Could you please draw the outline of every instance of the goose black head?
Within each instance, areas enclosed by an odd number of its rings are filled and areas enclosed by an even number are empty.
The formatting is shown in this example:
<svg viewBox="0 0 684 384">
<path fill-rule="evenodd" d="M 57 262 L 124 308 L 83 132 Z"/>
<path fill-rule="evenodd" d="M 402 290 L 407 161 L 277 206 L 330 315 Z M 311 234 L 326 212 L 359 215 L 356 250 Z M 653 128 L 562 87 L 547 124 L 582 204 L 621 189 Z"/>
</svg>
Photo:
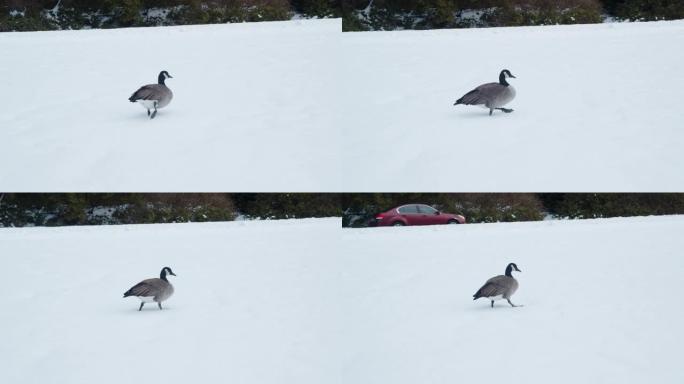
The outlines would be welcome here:
<svg viewBox="0 0 684 384">
<path fill-rule="evenodd" d="M 159 73 L 158 79 L 158 83 L 161 84 L 165 84 L 165 80 L 168 78 L 173 78 L 168 72 L 164 70 Z"/>
<path fill-rule="evenodd" d="M 509 263 L 506 269 L 505 274 L 507 276 L 511 276 L 511 273 L 514 269 L 514 271 L 521 272 L 515 263 Z"/>
<path fill-rule="evenodd" d="M 167 273 L 171 275 L 176 276 L 176 275 L 169 267 L 165 267 L 161 270 L 160 277 L 162 280 L 166 280 L 166 277 Z"/>
<path fill-rule="evenodd" d="M 505 69 L 503 69 L 500 73 L 499 79 L 499 83 L 503 85 L 509 85 L 507 81 L 505 80 L 508 78 L 516 78 L 509 70 Z"/>
</svg>

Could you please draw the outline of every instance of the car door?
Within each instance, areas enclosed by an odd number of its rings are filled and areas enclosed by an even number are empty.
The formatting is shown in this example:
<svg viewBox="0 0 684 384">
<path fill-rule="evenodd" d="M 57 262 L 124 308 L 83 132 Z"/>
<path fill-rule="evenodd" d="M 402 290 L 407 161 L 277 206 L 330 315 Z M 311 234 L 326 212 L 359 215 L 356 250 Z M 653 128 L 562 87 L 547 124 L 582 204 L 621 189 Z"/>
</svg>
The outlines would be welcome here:
<svg viewBox="0 0 684 384">
<path fill-rule="evenodd" d="M 421 204 L 417 206 L 420 216 L 421 225 L 426 225 L 443 224 L 443 216 L 439 215 L 437 210 L 430 206 Z"/>
<path fill-rule="evenodd" d="M 410 205 L 406 205 L 398 208 L 397 210 L 406 221 L 408 225 L 420 225 L 420 214 L 416 205 L 412 204 Z"/>
</svg>

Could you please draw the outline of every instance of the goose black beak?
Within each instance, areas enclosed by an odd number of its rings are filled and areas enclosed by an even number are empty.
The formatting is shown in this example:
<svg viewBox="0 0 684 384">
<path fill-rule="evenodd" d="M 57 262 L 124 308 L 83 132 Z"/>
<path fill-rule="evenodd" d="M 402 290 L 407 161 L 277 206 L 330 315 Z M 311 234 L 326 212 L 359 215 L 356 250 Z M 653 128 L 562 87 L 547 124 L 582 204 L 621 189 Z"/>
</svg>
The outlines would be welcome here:
<svg viewBox="0 0 684 384">
<path fill-rule="evenodd" d="M 511 78 L 515 78 L 517 77 L 511 74 L 510 76 Z"/>
<path fill-rule="evenodd" d="M 176 276 L 177 276 L 175 273 L 171 272 L 170 273 L 171 275 Z"/>
</svg>

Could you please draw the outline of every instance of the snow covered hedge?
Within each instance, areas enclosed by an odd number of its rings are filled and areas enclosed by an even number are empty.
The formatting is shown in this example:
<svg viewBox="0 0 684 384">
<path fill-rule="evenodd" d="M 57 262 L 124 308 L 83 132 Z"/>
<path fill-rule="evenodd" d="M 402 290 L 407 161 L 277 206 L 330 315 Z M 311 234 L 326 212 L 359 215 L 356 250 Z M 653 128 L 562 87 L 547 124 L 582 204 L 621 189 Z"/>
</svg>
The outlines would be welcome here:
<svg viewBox="0 0 684 384">
<path fill-rule="evenodd" d="M 70 193 L 68 194 L 0 194 L 0 227 L 43 226 L 152 223 L 223 221 L 233 220 L 236 216 L 236 209 L 229 194 L 97 194 Z"/>
<path fill-rule="evenodd" d="M 538 25 L 600 23 L 608 16 L 616 19 L 631 20 L 655 20 L 684 18 L 684 1 L 678 0 L 417 0 L 345 0 L 343 8 L 344 21 L 343 28 L 348 31 L 368 30 L 423 29 Z"/>
<path fill-rule="evenodd" d="M 540 194 L 546 210 L 552 215 L 563 218 L 596 218 L 630 216 L 638 216 L 684 214 L 684 194 L 680 193 L 584 193 L 552 194 Z"/>
<path fill-rule="evenodd" d="M 240 215 L 244 218 L 257 219 L 276 219 L 322 217 L 339 217 L 341 213 L 340 194 L 284 193 L 237 193 L 233 194 L 221 193 L 62 193 L 52 194 L 0 193 L 0 227 L 45 226 L 115 224 L 170 223 L 179 222 L 233 221 Z"/>
<path fill-rule="evenodd" d="M 223 23 L 234 22 L 287 20 L 297 15 L 308 17 L 328 17 L 338 15 L 339 1 L 329 0 L 151 0 L 0 0 L 0 31 L 17 31 L 123 27 Z"/>
<path fill-rule="evenodd" d="M 299 17 L 343 17 L 344 31 L 453 28 L 590 23 L 598 23 L 608 17 L 620 20 L 667 20 L 684 18 L 684 1 L 680 0 L 0 0 L 0 31 L 16 31 L 173 25 L 283 20 Z"/>
<path fill-rule="evenodd" d="M 680 19 L 684 18 L 684 1 L 680 0 L 603 0 L 602 2 L 607 12 L 618 19 L 625 20 L 640 21 L 669 20 Z"/>
</svg>

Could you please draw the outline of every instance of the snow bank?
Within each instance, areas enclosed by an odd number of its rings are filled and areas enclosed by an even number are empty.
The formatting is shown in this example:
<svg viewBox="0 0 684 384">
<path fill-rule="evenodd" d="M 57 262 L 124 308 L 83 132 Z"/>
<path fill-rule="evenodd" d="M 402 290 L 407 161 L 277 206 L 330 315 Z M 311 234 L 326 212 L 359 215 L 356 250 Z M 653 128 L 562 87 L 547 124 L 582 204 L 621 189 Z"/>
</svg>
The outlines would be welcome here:
<svg viewBox="0 0 684 384">
<path fill-rule="evenodd" d="M 12 33 L 0 33 L 0 164 L 0 185 L 15 191 L 307 191 L 340 190 L 338 135 L 333 123 L 334 100 L 329 97 L 337 79 L 332 74 L 337 61 L 341 19 L 106 30 Z M 174 78 L 166 81 L 174 93 L 174 100 L 152 120 L 148 119 L 144 109 L 126 100 L 141 85 L 156 82 L 160 70 L 167 70 Z"/>
<path fill-rule="evenodd" d="M 118 383 L 150 380 L 171 383 L 223 381 L 249 383 L 403 383 L 506 382 L 515 383 L 642 382 L 682 383 L 684 375 L 678 368 L 684 310 L 676 303 L 684 269 L 683 216 L 422 227 L 341 229 L 339 218 L 274 221 L 52 228 L 0 229 L 0 289 L 2 342 L 0 346 L 0 383 Z M 139 313 L 136 298 L 122 299 L 123 292 L 144 278 L 156 276 L 163 266 L 171 266 L 178 276 L 170 278 L 177 290 L 161 312 L 152 305 Z M 501 273 L 509 261 L 518 263 L 520 288 L 512 299 L 522 308 L 512 308 L 500 301 L 493 310 L 486 301 L 472 301 L 472 295 L 488 277 Z"/>
<path fill-rule="evenodd" d="M 395 191 L 520 191 L 684 191 L 684 178 L 679 177 L 684 160 L 684 132 L 682 128 L 680 98 L 684 77 L 681 64 L 684 58 L 684 21 L 667 22 L 417 31 L 345 33 L 342 37 L 342 51 L 345 59 L 343 90 L 350 96 L 343 120 L 345 190 L 360 192 Z M 488 117 L 488 111 L 475 107 L 453 106 L 454 101 L 480 84 L 498 81 L 499 71 L 509 69 L 518 78 L 510 80 L 517 91 L 517 98 L 508 106 L 516 112 Z"/>
<path fill-rule="evenodd" d="M 341 349 L 347 351 L 345 359 L 345 381 L 351 383 L 454 383 L 459 382 L 556 383 L 643 382 L 676 383 L 684 382 L 684 373 L 678 367 L 684 331 L 680 325 L 684 310 L 676 301 L 684 272 L 683 241 L 684 216 L 628 218 L 500 224 L 472 224 L 460 226 L 344 229 L 346 277 L 340 306 L 350 308 L 348 336 Z M 491 309 L 485 300 L 472 301 L 472 296 L 488 278 L 503 273 L 508 262 L 516 262 L 523 273 L 515 274 L 521 286 L 511 301 L 525 306 L 513 309 L 504 300 Z"/>
<path fill-rule="evenodd" d="M 158 381 L 168 383 L 189 383 L 219 381 L 250 383 L 311 383 L 332 382 L 338 366 L 330 336 L 336 320 L 336 301 L 331 294 L 330 264 L 334 261 L 326 251 L 339 236 L 340 218 L 250 222 L 46 228 L 0 229 L 0 300 L 4 308 L 0 315 L 2 333 L 0 383 L 112 383 Z M 163 312 L 151 304 L 138 313 L 139 300 L 132 298 L 122 298 L 123 292 L 142 279 L 158 276 L 162 266 L 170 266 L 178 276 L 170 278 L 176 292 L 164 305 Z"/>
<path fill-rule="evenodd" d="M 684 21 L 426 31 L 342 33 L 340 19 L 223 25 L 0 34 L 2 92 L 0 96 L 0 185 L 16 191 L 331 191 L 547 191 L 683 191 L 684 179 L 678 178 L 684 159 L 679 96 L 684 77 L 680 64 L 684 58 Z M 451 105 L 459 97 L 481 83 L 495 81 L 502 67 L 512 70 L 519 96 L 510 104 L 515 113 L 489 115 L 479 108 Z M 152 122 L 141 108 L 125 100 L 141 84 L 153 82 L 161 68 L 175 76 L 168 82 L 176 97 Z"/>
</svg>

